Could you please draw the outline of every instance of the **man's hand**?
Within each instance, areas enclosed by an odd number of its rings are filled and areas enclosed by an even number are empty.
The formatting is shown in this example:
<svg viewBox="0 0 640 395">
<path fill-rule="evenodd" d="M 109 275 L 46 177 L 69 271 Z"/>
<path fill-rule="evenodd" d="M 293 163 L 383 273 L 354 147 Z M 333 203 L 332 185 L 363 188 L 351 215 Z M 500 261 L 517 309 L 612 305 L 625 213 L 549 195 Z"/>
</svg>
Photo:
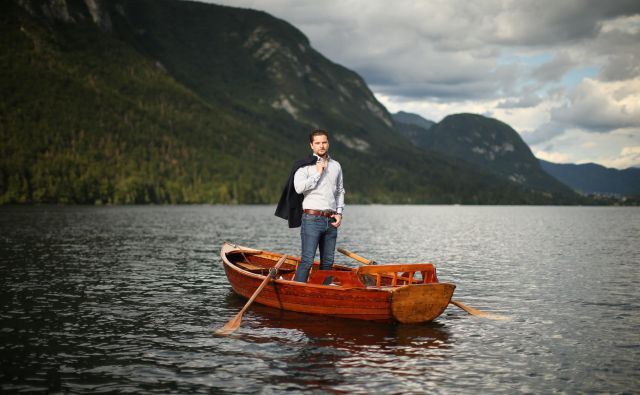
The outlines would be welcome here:
<svg viewBox="0 0 640 395">
<path fill-rule="evenodd" d="M 331 225 L 337 228 L 341 225 L 342 215 L 338 214 L 335 214 L 331 216 L 336 220 L 333 224 L 332 222 Z"/>
<path fill-rule="evenodd" d="M 327 161 L 321 158 L 316 162 L 316 169 L 318 173 L 318 174 L 322 174 L 327 165 Z"/>
</svg>

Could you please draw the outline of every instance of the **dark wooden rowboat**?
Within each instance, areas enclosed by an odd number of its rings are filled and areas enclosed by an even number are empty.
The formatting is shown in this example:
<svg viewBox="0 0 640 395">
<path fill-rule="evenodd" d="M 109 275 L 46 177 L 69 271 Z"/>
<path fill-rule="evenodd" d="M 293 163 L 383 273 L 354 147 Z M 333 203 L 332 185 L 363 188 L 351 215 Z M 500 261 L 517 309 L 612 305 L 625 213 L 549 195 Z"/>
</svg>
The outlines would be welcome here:
<svg viewBox="0 0 640 395">
<path fill-rule="evenodd" d="M 383 322 L 419 323 L 431 321 L 441 315 L 448 305 L 455 289 L 455 284 L 438 282 L 434 265 L 428 263 L 363 266 L 355 268 L 335 264 L 332 270 L 318 270 L 319 263 L 314 261 L 308 283 L 292 282 L 300 258 L 288 257 L 277 273 L 275 278 L 260 292 L 255 301 L 260 304 L 290 311 Z M 258 287 L 263 282 L 269 271 L 284 254 L 252 249 L 228 243 L 224 243 L 221 249 L 221 257 L 227 277 L 234 291 L 245 298 L 251 297 Z M 322 285 L 328 275 L 333 279 L 331 285 Z"/>
</svg>

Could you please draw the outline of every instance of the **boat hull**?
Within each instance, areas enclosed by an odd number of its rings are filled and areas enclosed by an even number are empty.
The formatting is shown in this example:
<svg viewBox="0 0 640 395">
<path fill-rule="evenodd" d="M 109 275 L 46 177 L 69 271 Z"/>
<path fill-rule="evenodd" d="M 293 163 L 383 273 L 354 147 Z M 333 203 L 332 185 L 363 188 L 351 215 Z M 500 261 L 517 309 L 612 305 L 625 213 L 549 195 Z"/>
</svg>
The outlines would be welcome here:
<svg viewBox="0 0 640 395">
<path fill-rule="evenodd" d="M 257 303 L 275 308 L 297 312 L 365 320 L 386 322 L 417 323 L 430 321 L 436 318 L 446 309 L 455 288 L 454 284 L 440 283 L 417 284 L 394 286 L 370 286 L 351 284 L 338 286 L 296 282 L 282 278 L 277 278 L 267 284 L 255 299 Z M 226 275 L 234 291 L 245 298 L 250 298 L 265 278 L 264 274 L 253 273 L 233 263 L 229 256 L 240 251 L 245 251 L 244 259 L 247 255 L 259 260 L 262 265 L 269 260 L 276 261 L 283 255 L 277 253 L 253 250 L 225 243 L 222 248 L 221 255 Z M 287 264 L 291 267 L 297 266 L 299 258 L 287 258 Z M 352 269 L 335 265 L 340 269 L 347 271 Z"/>
</svg>

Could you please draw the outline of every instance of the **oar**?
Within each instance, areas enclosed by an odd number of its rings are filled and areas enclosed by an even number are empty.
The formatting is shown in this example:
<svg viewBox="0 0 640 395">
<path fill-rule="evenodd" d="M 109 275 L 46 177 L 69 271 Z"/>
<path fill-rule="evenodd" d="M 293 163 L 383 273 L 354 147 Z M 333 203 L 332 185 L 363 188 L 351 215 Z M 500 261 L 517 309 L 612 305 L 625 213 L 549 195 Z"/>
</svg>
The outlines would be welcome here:
<svg viewBox="0 0 640 395">
<path fill-rule="evenodd" d="M 376 264 L 378 263 L 373 260 L 368 260 L 365 258 L 359 255 L 340 247 L 336 249 L 343 254 L 349 257 L 366 265 L 378 265 Z"/>
<path fill-rule="evenodd" d="M 482 311 L 466 305 L 458 301 L 451 299 L 450 303 L 462 309 L 468 313 L 472 315 L 480 316 L 486 318 L 497 320 L 507 320 L 511 318 L 507 317 L 484 312 Z M 369 260 L 359 255 L 349 251 L 343 248 L 339 247 L 337 250 L 347 256 L 366 265 L 372 264 L 376 264 L 375 261 Z"/>
<path fill-rule="evenodd" d="M 451 299 L 450 303 L 462 309 L 468 313 L 474 315 L 495 320 L 510 320 L 510 317 L 503 316 L 485 312 L 466 305 L 458 301 Z"/>
<path fill-rule="evenodd" d="M 216 330 L 214 334 L 221 335 L 227 335 L 233 332 L 239 328 L 244 313 L 253 302 L 266 285 L 270 282 L 275 275 L 277 270 L 285 261 L 287 257 L 286 255 L 283 255 L 274 267 L 270 271 L 264 280 L 256 290 L 239 313 L 222 327 Z"/>
</svg>

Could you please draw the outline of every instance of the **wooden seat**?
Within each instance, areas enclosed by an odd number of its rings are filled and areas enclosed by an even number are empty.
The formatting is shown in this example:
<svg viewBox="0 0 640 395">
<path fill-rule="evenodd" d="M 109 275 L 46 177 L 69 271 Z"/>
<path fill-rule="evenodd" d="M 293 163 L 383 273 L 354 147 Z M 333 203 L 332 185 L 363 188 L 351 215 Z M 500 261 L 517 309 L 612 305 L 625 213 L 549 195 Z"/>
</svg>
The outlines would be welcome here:
<svg viewBox="0 0 640 395">
<path fill-rule="evenodd" d="M 235 262 L 235 265 L 245 270 L 253 273 L 266 275 L 270 268 L 266 267 L 259 266 L 251 263 L 245 262 Z M 295 269 L 289 268 L 283 268 L 281 267 L 278 271 L 278 273 L 289 273 L 295 271 Z"/>
<path fill-rule="evenodd" d="M 263 267 L 255 265 L 250 263 L 244 262 L 235 262 L 235 265 L 239 267 L 244 270 L 251 272 L 251 273 L 262 274 L 264 275 L 268 273 L 268 268 Z"/>
<path fill-rule="evenodd" d="M 332 276 L 332 283 L 344 287 L 359 287 L 361 288 L 365 286 L 360 280 L 358 276 L 354 271 L 334 270 L 318 270 L 311 274 L 308 283 L 313 284 L 322 284 L 327 277 Z"/>
<path fill-rule="evenodd" d="M 374 276 L 377 287 L 390 285 L 391 286 L 408 285 L 420 283 L 424 284 L 431 283 L 437 283 L 438 281 L 436 274 L 435 265 L 428 263 L 420 263 L 416 264 L 398 264 L 382 265 L 362 266 L 358 268 L 357 275 L 362 276 Z M 414 276 L 416 272 L 421 273 L 422 279 L 418 281 Z"/>
</svg>

